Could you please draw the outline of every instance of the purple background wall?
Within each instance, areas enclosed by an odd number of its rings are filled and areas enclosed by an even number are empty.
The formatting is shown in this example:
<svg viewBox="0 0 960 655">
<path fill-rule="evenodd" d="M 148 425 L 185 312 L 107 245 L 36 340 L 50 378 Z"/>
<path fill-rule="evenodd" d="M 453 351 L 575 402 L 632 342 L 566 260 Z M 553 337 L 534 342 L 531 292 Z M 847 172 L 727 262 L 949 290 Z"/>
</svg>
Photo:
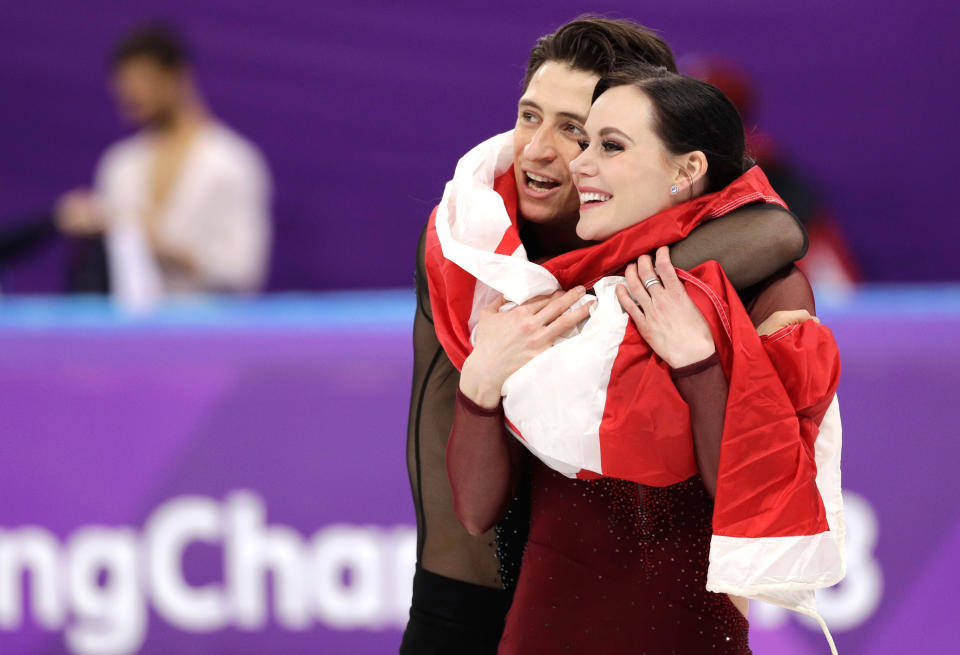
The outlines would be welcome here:
<svg viewBox="0 0 960 655">
<path fill-rule="evenodd" d="M 138 3 L 110 0 L 69 3 L 37 0 L 3 3 L 0 40 L 0 226 L 18 211 L 46 208 L 61 191 L 89 181 L 96 157 L 122 130 L 105 86 L 105 56 L 118 33 L 148 16 L 165 16 L 178 23 L 195 46 L 200 81 L 215 112 L 262 147 L 272 165 L 276 183 L 276 243 L 271 286 L 276 289 L 406 286 L 411 282 L 414 239 L 460 154 L 484 138 L 511 127 L 526 55 L 535 39 L 586 9 L 634 18 L 660 30 L 679 56 L 698 52 L 723 55 L 745 66 L 760 85 L 759 119 L 811 179 L 821 185 L 840 219 L 868 280 L 954 280 L 960 277 L 953 250 L 960 230 L 949 196 L 954 173 L 960 5 L 949 1 L 799 2 L 771 3 L 764 0 L 584 3 L 561 0 L 536 6 L 513 3 L 343 2 L 221 0 Z M 62 251 L 54 248 L 4 274 L 5 289 L 15 292 L 57 289 Z"/>
</svg>

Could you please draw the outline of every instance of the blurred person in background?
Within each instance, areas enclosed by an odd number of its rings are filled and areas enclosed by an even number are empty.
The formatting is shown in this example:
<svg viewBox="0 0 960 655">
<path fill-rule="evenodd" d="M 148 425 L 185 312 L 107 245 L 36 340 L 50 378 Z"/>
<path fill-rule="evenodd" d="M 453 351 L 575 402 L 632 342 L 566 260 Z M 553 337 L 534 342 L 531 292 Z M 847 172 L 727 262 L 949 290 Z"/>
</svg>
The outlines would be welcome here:
<svg viewBox="0 0 960 655">
<path fill-rule="evenodd" d="M 211 115 L 195 85 L 187 52 L 178 36 L 168 28 L 148 25 L 126 35 L 115 48 L 111 60 L 111 83 L 122 113 L 140 131 L 110 146 L 98 162 L 93 189 L 76 189 L 63 196 L 57 204 L 56 219 L 61 231 L 73 237 L 103 237 L 108 265 L 110 292 L 120 304 L 132 308 L 148 308 L 171 294 L 258 291 L 265 285 L 271 230 L 269 213 L 270 185 L 268 166 L 255 146 Z"/>
<path fill-rule="evenodd" d="M 802 175 L 771 134 L 757 126 L 757 87 L 743 67 L 718 57 L 692 56 L 683 60 L 682 66 L 691 76 L 714 85 L 730 98 L 741 114 L 746 129 L 747 151 L 762 168 L 771 184 L 805 226 L 809 240 L 808 253 L 798 264 L 814 287 L 826 290 L 846 291 L 861 280 L 860 270 L 843 234 L 842 226 L 816 186 Z"/>
</svg>

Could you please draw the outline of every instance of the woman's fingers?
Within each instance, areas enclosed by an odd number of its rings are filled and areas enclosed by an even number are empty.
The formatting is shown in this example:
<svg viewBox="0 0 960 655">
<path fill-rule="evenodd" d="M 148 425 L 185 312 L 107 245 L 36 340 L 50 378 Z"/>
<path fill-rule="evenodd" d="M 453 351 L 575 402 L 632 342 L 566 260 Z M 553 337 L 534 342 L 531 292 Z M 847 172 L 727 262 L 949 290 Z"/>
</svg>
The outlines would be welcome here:
<svg viewBox="0 0 960 655">
<path fill-rule="evenodd" d="M 591 298 L 587 303 L 568 312 L 563 314 L 547 325 L 543 333 L 543 337 L 548 344 L 552 344 L 554 340 L 566 333 L 566 332 L 588 318 L 590 314 L 590 307 L 596 300 Z"/>
<path fill-rule="evenodd" d="M 535 314 L 548 304 L 553 300 L 563 295 L 563 290 L 559 290 L 550 294 L 535 297 L 518 306 L 529 310 L 530 314 Z"/>
<path fill-rule="evenodd" d="M 649 255 L 643 255 L 637 259 L 637 273 L 643 288 L 650 297 L 655 298 L 657 294 L 663 291 L 663 283 L 659 276 L 655 271 L 653 265 L 653 261 Z"/>
<path fill-rule="evenodd" d="M 503 294 L 499 294 L 492 302 L 485 306 L 483 310 L 484 312 L 493 313 L 499 312 L 500 307 L 506 302 Z"/>
<path fill-rule="evenodd" d="M 660 278 L 665 290 L 674 292 L 683 291 L 683 286 L 677 275 L 669 254 L 669 248 L 665 246 L 658 248 L 656 255 L 656 273 Z"/>
<path fill-rule="evenodd" d="M 628 289 L 635 299 L 635 304 L 639 304 L 641 309 L 645 313 L 653 310 L 653 304 L 650 295 L 644 287 L 638 269 L 638 264 L 629 264 L 625 271 L 625 276 Z"/>
<path fill-rule="evenodd" d="M 645 316 L 631 296 L 626 287 L 622 285 L 617 285 L 616 291 L 617 297 L 622 307 L 628 314 L 634 322 L 639 331 L 645 320 Z"/>
<path fill-rule="evenodd" d="M 559 317 L 585 294 L 585 288 L 582 286 L 578 286 L 560 295 L 556 295 L 541 309 L 537 313 L 537 318 L 542 321 L 542 325 L 547 325 Z"/>
</svg>

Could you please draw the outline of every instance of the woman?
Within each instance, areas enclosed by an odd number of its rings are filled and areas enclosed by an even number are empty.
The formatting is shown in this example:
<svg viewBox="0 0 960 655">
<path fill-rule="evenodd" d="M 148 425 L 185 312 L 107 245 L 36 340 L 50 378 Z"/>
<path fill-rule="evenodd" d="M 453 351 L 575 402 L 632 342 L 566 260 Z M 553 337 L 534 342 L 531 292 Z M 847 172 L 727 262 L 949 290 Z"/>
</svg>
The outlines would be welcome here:
<svg viewBox="0 0 960 655">
<path fill-rule="evenodd" d="M 677 279 L 664 248 L 658 254 L 656 274 L 648 256 L 626 269 L 627 283 L 637 302 L 618 288 L 618 298 L 651 348 L 670 365 L 679 392 L 690 406 L 696 456 L 704 481 L 696 477 L 669 487 L 647 487 L 611 478 L 590 482 L 566 478 L 531 460 L 532 492 L 530 534 L 517 589 L 500 648 L 501 652 L 552 652 L 572 648 L 611 652 L 748 652 L 746 620 L 726 596 L 704 592 L 713 505 L 707 490 L 715 481 L 727 385 L 710 328 Z M 586 127 L 590 141 L 571 167 L 583 202 L 578 233 L 584 239 L 601 240 L 676 203 L 722 187 L 744 171 L 743 130 L 733 105 L 709 85 L 659 72 L 651 83 L 644 74 L 601 82 Z M 474 349 L 463 365 L 456 418 L 448 449 L 448 463 L 459 514 L 469 531 L 481 531 L 497 520 L 521 475 L 522 452 L 504 430 L 499 400 L 504 381 L 580 317 L 561 314 L 584 290 L 577 289 L 501 313 L 496 302 L 481 315 Z M 779 294 L 783 307 L 813 309 L 809 288 L 788 277 L 765 296 L 764 306 Z M 766 333 L 786 322 L 781 316 L 759 328 Z M 801 294 L 782 293 L 796 287 Z M 788 320 L 807 318 L 805 312 Z"/>
</svg>

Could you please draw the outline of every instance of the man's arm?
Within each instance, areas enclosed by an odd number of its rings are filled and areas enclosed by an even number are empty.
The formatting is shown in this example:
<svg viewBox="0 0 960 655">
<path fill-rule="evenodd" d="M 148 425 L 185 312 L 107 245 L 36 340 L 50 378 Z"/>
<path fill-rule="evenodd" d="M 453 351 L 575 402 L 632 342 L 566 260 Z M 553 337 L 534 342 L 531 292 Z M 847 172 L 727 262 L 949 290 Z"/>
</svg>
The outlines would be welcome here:
<svg viewBox="0 0 960 655">
<path fill-rule="evenodd" d="M 780 206 L 769 204 L 751 204 L 727 215 L 707 222 L 696 229 L 685 239 L 671 247 L 670 255 L 675 267 L 689 269 L 709 260 L 716 260 L 738 291 L 751 286 L 798 260 L 805 255 L 808 243 L 806 231 L 794 215 Z"/>
</svg>

